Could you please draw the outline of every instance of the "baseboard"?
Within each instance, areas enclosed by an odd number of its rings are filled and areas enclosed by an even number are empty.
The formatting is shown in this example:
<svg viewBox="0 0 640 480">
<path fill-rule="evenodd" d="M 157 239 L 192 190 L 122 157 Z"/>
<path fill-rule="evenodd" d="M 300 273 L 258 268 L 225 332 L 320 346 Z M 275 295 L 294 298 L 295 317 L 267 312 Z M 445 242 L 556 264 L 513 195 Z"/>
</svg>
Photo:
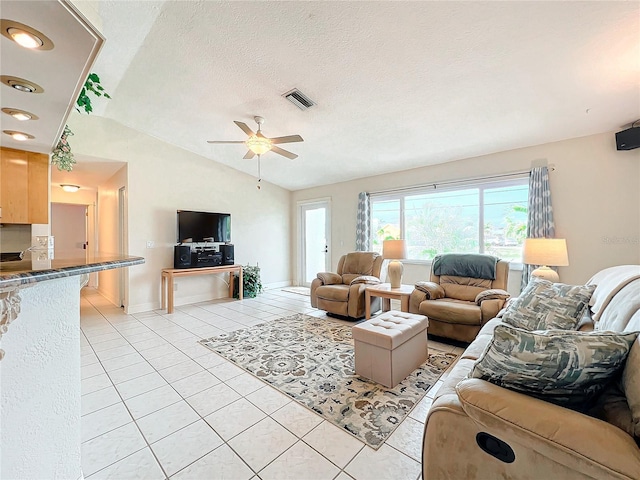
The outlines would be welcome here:
<svg viewBox="0 0 640 480">
<path fill-rule="evenodd" d="M 174 307 L 221 299 L 226 298 L 225 296 L 216 297 L 212 297 L 211 294 L 200 294 L 186 297 L 174 298 Z M 159 310 L 161 306 L 159 302 L 153 302 L 149 303 L 146 303 L 134 305 L 130 305 L 125 308 L 125 313 L 130 314 L 142 313 L 155 310 Z M 283 281 L 281 282 L 276 282 L 263 285 L 264 290 L 274 289 L 292 286 L 291 281 Z M 114 302 L 103 294 L 104 295 L 108 300 Z"/>
<path fill-rule="evenodd" d="M 111 295 L 106 292 L 98 287 L 97 292 L 103 297 L 115 306 L 119 306 L 119 298 L 116 297 L 118 296 Z"/>
<path fill-rule="evenodd" d="M 291 281 L 285 281 L 281 282 L 276 282 L 267 284 L 263 284 L 263 288 L 266 290 L 279 288 L 291 286 L 292 285 Z"/>
<path fill-rule="evenodd" d="M 228 298 L 228 295 L 225 295 L 217 297 L 212 296 L 210 292 L 209 294 L 202 294 L 185 297 L 182 297 L 178 299 L 174 298 L 174 306 L 178 306 L 191 304 Z"/>
<path fill-rule="evenodd" d="M 130 305 L 125 308 L 125 313 L 130 314 L 142 313 L 161 309 L 161 306 L 159 302 L 153 302 L 155 303 L 150 303 L 134 305 Z"/>
<path fill-rule="evenodd" d="M 185 297 L 174 298 L 174 307 L 178 307 L 184 305 L 188 305 L 203 302 L 229 298 L 226 296 L 214 297 L 210 294 L 202 294 Z M 159 310 L 161 306 L 159 302 L 155 302 L 151 303 L 147 303 L 135 305 L 131 305 L 126 309 L 126 313 L 130 314 L 141 313 L 155 310 Z"/>
</svg>

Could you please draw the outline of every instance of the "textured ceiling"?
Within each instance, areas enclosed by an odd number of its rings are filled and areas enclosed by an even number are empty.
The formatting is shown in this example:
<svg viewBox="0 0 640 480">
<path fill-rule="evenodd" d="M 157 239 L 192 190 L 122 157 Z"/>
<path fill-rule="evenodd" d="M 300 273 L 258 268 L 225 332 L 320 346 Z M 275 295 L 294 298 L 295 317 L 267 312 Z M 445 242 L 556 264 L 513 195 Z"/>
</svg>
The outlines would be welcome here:
<svg viewBox="0 0 640 480">
<path fill-rule="evenodd" d="M 253 115 L 261 115 L 267 119 L 262 129 L 267 136 L 300 134 L 306 141 L 285 146 L 300 157 L 293 161 L 268 152 L 262 159 L 263 179 L 293 190 L 613 130 L 640 118 L 640 3 L 634 2 L 358 2 L 76 1 L 76 5 L 108 39 L 93 69 L 114 98 L 97 108 L 95 113 L 251 175 L 257 172 L 256 160 L 243 160 L 245 145 L 208 145 L 206 140 L 245 140 L 245 134 L 232 123 L 236 119 L 254 127 Z M 307 111 L 301 111 L 280 96 L 296 86 L 318 104 Z"/>
</svg>

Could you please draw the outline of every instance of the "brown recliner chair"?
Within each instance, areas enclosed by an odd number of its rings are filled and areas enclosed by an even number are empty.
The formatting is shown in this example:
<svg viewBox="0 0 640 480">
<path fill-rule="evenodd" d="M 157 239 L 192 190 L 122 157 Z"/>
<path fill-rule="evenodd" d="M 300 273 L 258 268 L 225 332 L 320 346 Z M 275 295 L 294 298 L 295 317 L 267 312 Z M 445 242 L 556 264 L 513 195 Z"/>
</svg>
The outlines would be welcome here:
<svg viewBox="0 0 640 480">
<path fill-rule="evenodd" d="M 383 257 L 375 252 L 353 252 L 342 256 L 338 262 L 337 273 L 323 272 L 317 274 L 317 278 L 312 281 L 310 297 L 312 307 L 321 309 L 333 314 L 357 319 L 365 316 L 365 288 L 367 284 L 379 284 L 381 267 L 383 262 Z M 371 311 L 374 312 L 380 309 L 380 298 L 372 296 Z"/>
<path fill-rule="evenodd" d="M 433 263 L 429 282 L 418 282 L 410 297 L 409 312 L 425 315 L 429 318 L 428 334 L 467 342 L 472 342 L 484 324 L 496 316 L 510 296 L 506 290 L 510 263 L 487 255 L 471 254 L 446 254 L 436 256 Z"/>
</svg>

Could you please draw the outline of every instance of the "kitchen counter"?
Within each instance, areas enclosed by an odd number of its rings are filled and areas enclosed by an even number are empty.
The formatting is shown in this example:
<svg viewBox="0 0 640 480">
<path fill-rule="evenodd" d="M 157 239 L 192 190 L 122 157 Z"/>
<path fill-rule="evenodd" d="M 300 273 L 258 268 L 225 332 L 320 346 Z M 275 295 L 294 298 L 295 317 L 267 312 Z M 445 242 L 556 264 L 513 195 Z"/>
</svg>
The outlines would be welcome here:
<svg viewBox="0 0 640 480">
<path fill-rule="evenodd" d="M 60 254 L 56 252 L 54 259 L 47 259 L 46 250 L 36 251 L 26 252 L 24 258 L 20 261 L 10 261 L 0 262 L 0 289 L 7 287 L 25 286 L 38 282 L 77 275 L 86 274 L 99 271 L 136 265 L 145 263 L 143 257 L 124 256 L 113 254 L 97 254 L 90 260 L 75 256 L 78 254 Z"/>
</svg>

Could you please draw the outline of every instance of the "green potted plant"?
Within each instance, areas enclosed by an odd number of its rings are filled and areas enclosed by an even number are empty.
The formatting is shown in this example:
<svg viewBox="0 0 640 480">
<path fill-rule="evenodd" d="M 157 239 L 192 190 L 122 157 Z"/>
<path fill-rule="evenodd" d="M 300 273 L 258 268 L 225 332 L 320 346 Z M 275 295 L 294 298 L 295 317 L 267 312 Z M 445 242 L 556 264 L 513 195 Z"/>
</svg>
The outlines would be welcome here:
<svg viewBox="0 0 640 480">
<path fill-rule="evenodd" d="M 254 298 L 263 291 L 263 287 L 261 283 L 259 266 L 256 263 L 256 266 L 247 265 L 242 267 L 243 269 L 243 297 L 248 298 Z M 239 278 L 234 276 L 234 298 L 239 298 Z"/>
</svg>

